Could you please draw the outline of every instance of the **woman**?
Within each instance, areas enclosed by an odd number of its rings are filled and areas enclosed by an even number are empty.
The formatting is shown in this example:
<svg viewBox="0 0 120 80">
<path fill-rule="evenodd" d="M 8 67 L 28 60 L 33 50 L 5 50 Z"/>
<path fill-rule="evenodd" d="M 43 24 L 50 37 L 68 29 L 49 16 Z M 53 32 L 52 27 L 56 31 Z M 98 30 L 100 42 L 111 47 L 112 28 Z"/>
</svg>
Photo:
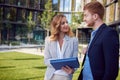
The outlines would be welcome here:
<svg viewBox="0 0 120 80">
<path fill-rule="evenodd" d="M 53 19 L 51 23 L 51 36 L 46 38 L 45 43 L 44 59 L 45 63 L 47 67 L 47 68 L 44 80 L 72 80 L 72 74 L 74 73 L 75 69 L 71 68 L 68 66 L 62 67 L 62 69 L 60 70 L 55 70 L 50 63 L 50 60 L 53 59 L 61 59 L 73 57 L 77 57 L 78 55 L 78 42 L 77 37 L 76 39 L 73 35 L 73 33 L 70 28 L 68 24 L 68 22 L 66 18 L 63 14 L 58 14 L 60 15 L 56 15 Z"/>
</svg>

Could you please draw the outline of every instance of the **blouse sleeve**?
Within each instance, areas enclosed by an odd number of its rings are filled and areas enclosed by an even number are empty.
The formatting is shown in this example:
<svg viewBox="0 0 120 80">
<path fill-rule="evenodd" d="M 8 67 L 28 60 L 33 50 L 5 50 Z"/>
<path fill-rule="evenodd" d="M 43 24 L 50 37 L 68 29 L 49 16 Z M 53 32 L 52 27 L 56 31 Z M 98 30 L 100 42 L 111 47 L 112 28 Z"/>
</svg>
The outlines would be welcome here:
<svg viewBox="0 0 120 80">
<path fill-rule="evenodd" d="M 51 56 L 49 51 L 49 47 L 50 41 L 48 36 L 45 40 L 45 44 L 44 55 L 44 62 L 46 66 L 51 67 L 53 66 L 50 64 L 50 62 Z"/>
</svg>

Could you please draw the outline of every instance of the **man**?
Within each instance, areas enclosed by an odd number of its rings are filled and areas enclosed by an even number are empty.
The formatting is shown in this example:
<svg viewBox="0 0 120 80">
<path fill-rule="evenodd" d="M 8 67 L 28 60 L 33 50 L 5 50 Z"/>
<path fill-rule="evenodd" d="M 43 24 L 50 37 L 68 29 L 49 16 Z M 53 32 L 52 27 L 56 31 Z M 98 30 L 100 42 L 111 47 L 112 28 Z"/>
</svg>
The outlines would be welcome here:
<svg viewBox="0 0 120 80">
<path fill-rule="evenodd" d="M 117 74 L 118 76 L 119 62 L 119 41 L 117 32 L 111 28 L 106 25 L 103 21 L 104 12 L 104 8 L 102 4 L 100 2 L 94 1 L 96 2 L 91 2 L 85 5 L 84 8 L 84 20 L 88 26 L 93 28 L 93 31 L 91 35 L 91 39 L 87 49 L 85 55 L 83 62 L 83 68 L 79 76 L 78 80 L 116 80 Z"/>
</svg>

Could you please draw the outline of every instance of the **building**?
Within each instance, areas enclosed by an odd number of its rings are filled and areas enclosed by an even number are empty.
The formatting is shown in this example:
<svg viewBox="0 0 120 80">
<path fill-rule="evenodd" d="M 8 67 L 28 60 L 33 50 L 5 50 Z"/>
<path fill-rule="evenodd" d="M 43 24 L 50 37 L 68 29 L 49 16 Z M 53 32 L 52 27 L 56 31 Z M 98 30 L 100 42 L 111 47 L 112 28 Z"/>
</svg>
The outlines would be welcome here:
<svg viewBox="0 0 120 80">
<path fill-rule="evenodd" d="M 0 44 L 4 44 L 14 41 L 20 41 L 26 43 L 27 43 L 28 36 L 32 41 L 32 42 L 41 41 L 39 40 L 44 40 L 45 36 L 44 38 L 45 33 L 43 29 L 40 28 L 40 23 L 39 18 L 44 9 L 44 5 L 46 0 L 0 0 Z M 37 23 L 33 26 L 35 26 L 33 30 L 34 30 L 33 33 L 29 34 L 28 33 L 27 21 L 30 21 Z M 28 20 L 28 16 L 31 19 L 29 20 Z M 37 32 L 40 31 L 39 33 Z"/>
<path fill-rule="evenodd" d="M 0 43 L 6 43 L 6 42 L 11 40 L 14 41 L 21 41 L 25 43 L 27 43 L 28 37 L 32 40 L 33 43 L 39 43 L 44 41 L 46 34 L 46 32 L 40 27 L 41 22 L 39 20 L 41 15 L 45 8 L 44 7 L 46 1 L 47 3 L 47 0 L 0 0 Z M 87 3 L 96 0 L 52 0 L 52 8 L 54 12 L 58 13 L 62 13 L 66 16 L 71 27 L 71 28 L 76 29 L 78 30 L 75 32 L 77 37 L 78 37 L 80 43 L 85 44 L 83 43 L 88 43 L 90 38 L 90 34 L 92 30 L 92 29 L 84 27 L 84 23 L 82 23 L 82 17 L 84 16 L 80 15 L 83 13 L 83 6 Z M 111 27 L 115 29 L 120 33 L 120 0 L 97 0 L 99 1 L 104 5 L 106 10 L 105 13 L 104 21 Z M 36 24 L 33 30 L 33 33 L 32 33 L 28 35 L 28 29 L 27 25 L 28 17 L 32 19 L 29 21 L 35 22 Z"/>
</svg>

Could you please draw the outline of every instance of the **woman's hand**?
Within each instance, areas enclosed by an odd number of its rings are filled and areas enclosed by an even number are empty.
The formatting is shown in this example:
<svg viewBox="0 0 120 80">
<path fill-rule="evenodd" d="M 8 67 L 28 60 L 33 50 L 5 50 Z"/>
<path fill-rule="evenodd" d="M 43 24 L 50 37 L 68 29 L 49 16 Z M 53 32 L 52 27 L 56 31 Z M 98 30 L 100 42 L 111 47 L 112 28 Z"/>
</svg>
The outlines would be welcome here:
<svg viewBox="0 0 120 80">
<path fill-rule="evenodd" d="M 63 69 L 66 73 L 70 74 L 73 74 L 75 70 L 74 69 L 69 67 L 70 66 L 64 66 L 66 67 L 62 67 L 62 71 Z"/>
</svg>

